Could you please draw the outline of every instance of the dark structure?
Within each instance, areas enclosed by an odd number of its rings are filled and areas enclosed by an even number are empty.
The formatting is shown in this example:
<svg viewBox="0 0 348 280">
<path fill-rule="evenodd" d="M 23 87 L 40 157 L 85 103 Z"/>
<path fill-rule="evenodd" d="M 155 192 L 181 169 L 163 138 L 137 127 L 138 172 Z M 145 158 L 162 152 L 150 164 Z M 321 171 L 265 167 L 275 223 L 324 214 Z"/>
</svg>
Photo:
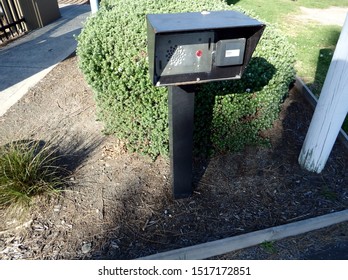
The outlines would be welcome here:
<svg viewBox="0 0 348 280">
<path fill-rule="evenodd" d="M 250 59 L 265 28 L 264 24 L 241 13 L 233 11 L 214 11 L 214 12 L 163 14 L 153 14 L 147 15 L 148 48 L 150 77 L 153 84 L 157 86 L 169 86 L 169 115 L 170 149 L 173 192 L 175 199 L 189 196 L 192 192 L 192 148 L 194 104 L 194 93 L 193 88 L 190 84 L 233 79 L 240 79 Z"/>
</svg>

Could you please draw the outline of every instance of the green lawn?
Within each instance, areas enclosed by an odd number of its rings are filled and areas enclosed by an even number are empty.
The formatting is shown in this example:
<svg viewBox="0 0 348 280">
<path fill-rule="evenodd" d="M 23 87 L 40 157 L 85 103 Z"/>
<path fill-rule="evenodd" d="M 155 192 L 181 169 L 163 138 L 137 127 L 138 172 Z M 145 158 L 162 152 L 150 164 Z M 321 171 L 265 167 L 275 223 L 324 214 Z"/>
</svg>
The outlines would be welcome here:
<svg viewBox="0 0 348 280">
<path fill-rule="evenodd" d="M 314 94 L 319 95 L 325 79 L 334 51 L 338 39 L 341 31 L 341 27 L 336 25 L 322 25 L 313 21 L 304 23 L 293 18 L 301 12 L 300 7 L 313 8 L 328 8 L 331 6 L 344 7 L 348 7 L 348 0 L 255 0 L 228 0 L 227 2 L 253 12 L 263 20 L 270 23 L 275 24 L 286 34 L 290 41 L 294 46 L 297 59 L 295 67 L 298 75 L 307 84 Z M 348 117 L 344 125 L 345 131 L 348 131 Z"/>
</svg>

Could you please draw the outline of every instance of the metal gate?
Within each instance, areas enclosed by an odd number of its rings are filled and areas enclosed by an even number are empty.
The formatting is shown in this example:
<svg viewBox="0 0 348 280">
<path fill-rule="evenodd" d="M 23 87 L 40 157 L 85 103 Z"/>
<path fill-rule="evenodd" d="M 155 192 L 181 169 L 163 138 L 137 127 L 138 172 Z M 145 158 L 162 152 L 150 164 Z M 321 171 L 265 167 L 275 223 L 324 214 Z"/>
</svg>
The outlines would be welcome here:
<svg viewBox="0 0 348 280">
<path fill-rule="evenodd" d="M 0 0 L 0 45 L 4 42 L 12 39 L 22 34 L 27 31 L 27 26 L 26 28 L 25 22 L 18 0 Z"/>
</svg>

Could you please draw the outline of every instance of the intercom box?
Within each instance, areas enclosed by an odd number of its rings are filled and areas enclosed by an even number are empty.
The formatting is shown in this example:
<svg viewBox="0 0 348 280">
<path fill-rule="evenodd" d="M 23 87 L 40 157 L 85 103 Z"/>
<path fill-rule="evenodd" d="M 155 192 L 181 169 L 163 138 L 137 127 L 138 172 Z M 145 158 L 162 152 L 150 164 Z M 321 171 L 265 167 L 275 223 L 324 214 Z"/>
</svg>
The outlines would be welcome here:
<svg viewBox="0 0 348 280">
<path fill-rule="evenodd" d="M 178 85 L 198 83 L 220 80 L 236 79 L 240 78 L 253 53 L 266 25 L 237 11 L 213 11 L 209 12 L 176 13 L 172 14 L 147 14 L 147 30 L 149 70 L 152 83 L 157 86 Z"/>
</svg>

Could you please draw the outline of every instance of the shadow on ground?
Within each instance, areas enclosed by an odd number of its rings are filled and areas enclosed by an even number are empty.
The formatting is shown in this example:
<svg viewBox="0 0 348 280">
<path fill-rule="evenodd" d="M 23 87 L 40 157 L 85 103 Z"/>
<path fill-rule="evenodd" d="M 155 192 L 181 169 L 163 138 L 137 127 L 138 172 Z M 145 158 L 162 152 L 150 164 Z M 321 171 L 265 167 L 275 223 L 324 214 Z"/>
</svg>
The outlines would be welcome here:
<svg viewBox="0 0 348 280">
<path fill-rule="evenodd" d="M 195 193 L 188 199 L 172 200 L 166 160 L 139 167 L 133 161 L 121 163 L 131 169 L 131 173 L 126 172 L 127 168 L 123 170 L 126 180 L 104 198 L 105 218 L 114 229 L 99 237 L 102 245 L 90 255 L 90 259 L 131 259 L 229 237 L 309 218 L 348 208 L 347 199 L 348 195 L 346 169 L 348 159 L 347 155 L 338 142 L 323 174 L 314 174 L 301 169 L 297 160 L 311 117 L 312 112 L 299 93 L 292 91 L 284 104 L 280 119 L 264 136 L 271 139 L 271 147 L 250 147 L 240 152 L 223 154 L 209 159 L 209 163 L 202 167 L 204 171 L 196 182 Z M 303 258 L 305 256 L 294 253 L 302 250 L 305 244 L 296 244 L 292 256 L 288 249 L 286 258 Z M 248 257 L 252 259 L 265 258 L 256 254 Z M 115 172 L 119 174 L 120 170 L 115 170 L 108 175 L 112 177 Z M 278 252 L 278 259 L 285 258 Z M 161 176 L 154 176 L 156 172 Z M 277 259 L 277 255 L 271 257 Z"/>
</svg>

